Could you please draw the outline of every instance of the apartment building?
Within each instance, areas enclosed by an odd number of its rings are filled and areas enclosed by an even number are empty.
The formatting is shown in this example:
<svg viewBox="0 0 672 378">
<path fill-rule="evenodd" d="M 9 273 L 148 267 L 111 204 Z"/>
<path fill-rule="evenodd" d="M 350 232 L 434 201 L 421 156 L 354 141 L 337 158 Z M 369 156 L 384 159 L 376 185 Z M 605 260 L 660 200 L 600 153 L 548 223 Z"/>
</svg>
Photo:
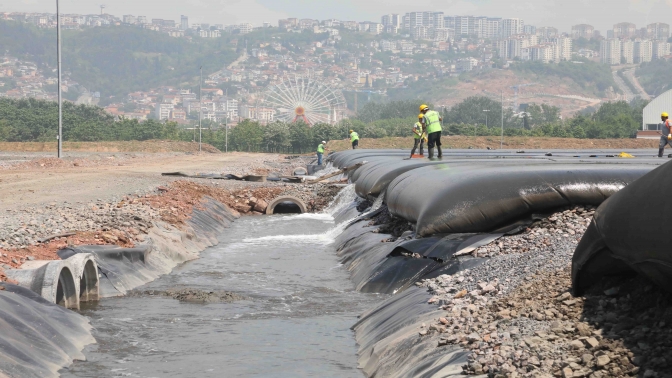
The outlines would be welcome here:
<svg viewBox="0 0 672 378">
<path fill-rule="evenodd" d="M 593 26 L 585 24 L 578 24 L 580 25 L 576 25 L 572 26 L 572 38 L 577 39 L 581 38 L 590 39 L 594 38 L 595 34 L 595 30 Z"/>
<path fill-rule="evenodd" d="M 633 64 L 634 62 L 634 58 L 635 54 L 634 49 L 634 41 L 630 40 L 624 40 L 622 41 L 621 42 L 621 63 L 629 64 Z"/>
<path fill-rule="evenodd" d="M 634 43 L 634 62 L 636 63 L 651 62 L 653 55 L 653 42 L 649 40 L 636 40 Z"/>
<path fill-rule="evenodd" d="M 507 19 L 502 19 L 501 24 L 501 37 L 504 38 L 521 34 L 523 34 L 524 28 L 524 20 L 517 18 L 511 18 Z"/>
<path fill-rule="evenodd" d="M 398 28 L 402 27 L 402 16 L 398 14 L 386 14 L 388 15 L 383 15 L 381 18 L 381 22 L 385 27 L 392 26 Z"/>
<path fill-rule="evenodd" d="M 670 55 L 670 43 L 663 41 L 658 40 L 653 42 L 653 59 L 660 59 L 669 55 Z"/>
<path fill-rule="evenodd" d="M 155 108 L 156 118 L 159 120 L 166 120 L 170 118 L 171 113 L 174 109 L 174 105 L 171 103 L 158 103 Z"/>
<path fill-rule="evenodd" d="M 624 22 L 622 23 L 618 23 L 613 26 L 613 38 L 632 38 L 636 37 L 637 31 L 636 25 L 631 23 Z"/>
<path fill-rule="evenodd" d="M 536 33 L 529 33 L 531 34 L 535 34 L 541 37 L 542 38 L 548 39 L 555 38 L 559 37 L 560 34 L 557 28 L 551 27 L 540 27 L 542 28 L 537 28 Z"/>
<path fill-rule="evenodd" d="M 612 38 L 610 39 L 602 40 L 600 44 L 600 52 L 601 62 L 605 64 L 614 65 L 620 64 L 621 58 L 621 39 Z"/>
<path fill-rule="evenodd" d="M 646 26 L 646 37 L 655 40 L 662 40 L 667 41 L 670 37 L 670 25 L 663 23 L 653 23 Z"/>
</svg>

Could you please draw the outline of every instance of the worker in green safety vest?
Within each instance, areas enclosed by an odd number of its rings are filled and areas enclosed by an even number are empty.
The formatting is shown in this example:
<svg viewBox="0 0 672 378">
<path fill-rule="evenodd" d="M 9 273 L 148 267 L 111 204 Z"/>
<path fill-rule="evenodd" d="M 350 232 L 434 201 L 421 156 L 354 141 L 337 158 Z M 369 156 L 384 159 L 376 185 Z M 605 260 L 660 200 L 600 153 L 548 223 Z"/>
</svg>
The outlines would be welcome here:
<svg viewBox="0 0 672 378">
<path fill-rule="evenodd" d="M 323 154 L 325 153 L 325 150 L 327 142 L 325 141 L 323 141 L 318 145 L 317 150 L 318 165 L 322 165 Z"/>
<path fill-rule="evenodd" d="M 418 122 L 415 123 L 412 130 L 414 138 L 414 146 L 412 149 L 410 158 L 412 158 L 419 144 L 420 147 L 420 155 L 424 156 L 424 144 L 427 137 L 425 133 L 424 126 L 424 114 L 419 114 L 418 118 Z"/>
<path fill-rule="evenodd" d="M 438 152 L 438 157 L 442 158 L 441 140 L 442 126 L 441 124 L 442 118 L 438 112 L 430 110 L 428 106 L 424 104 L 420 106 L 420 111 L 424 116 L 424 122 L 425 128 L 428 138 L 428 144 L 429 158 L 434 159 L 434 146 L 436 145 Z"/>
<path fill-rule="evenodd" d="M 350 134 L 349 134 L 351 141 L 353 150 L 358 148 L 359 138 L 358 134 L 352 130 L 349 130 Z"/>
</svg>

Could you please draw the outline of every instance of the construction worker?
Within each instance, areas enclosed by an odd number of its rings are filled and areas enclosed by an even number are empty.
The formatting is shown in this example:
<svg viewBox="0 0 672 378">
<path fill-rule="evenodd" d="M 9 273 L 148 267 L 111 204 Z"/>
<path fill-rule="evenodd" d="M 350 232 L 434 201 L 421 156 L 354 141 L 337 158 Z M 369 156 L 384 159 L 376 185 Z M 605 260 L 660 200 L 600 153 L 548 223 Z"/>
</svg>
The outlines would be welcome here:
<svg viewBox="0 0 672 378">
<path fill-rule="evenodd" d="M 418 122 L 415 123 L 412 130 L 414 138 L 414 146 L 411 152 L 411 157 L 412 159 L 419 144 L 420 146 L 420 155 L 424 156 L 424 144 L 427 137 L 424 128 L 424 114 L 419 114 L 418 118 Z"/>
<path fill-rule="evenodd" d="M 668 113 L 664 111 L 661 115 L 662 124 L 659 124 L 659 128 L 661 135 L 659 146 L 659 150 L 658 157 L 663 157 L 663 153 L 665 148 L 668 143 L 672 148 L 672 122 L 668 118 Z"/>
<path fill-rule="evenodd" d="M 317 165 L 322 165 L 323 154 L 325 153 L 326 146 L 327 142 L 326 141 L 322 141 L 321 144 L 318 145 L 317 150 L 317 155 L 318 161 Z"/>
<path fill-rule="evenodd" d="M 436 144 L 438 151 L 438 157 L 442 158 L 441 142 L 440 137 L 441 139 L 442 125 L 441 127 L 442 118 L 438 112 L 430 110 L 428 106 L 424 104 L 420 106 L 420 111 L 424 116 L 424 124 L 428 139 L 428 144 L 429 158 L 434 159 L 434 147 Z"/>
<path fill-rule="evenodd" d="M 352 130 L 350 130 L 350 139 L 352 144 L 352 148 L 356 150 L 358 146 L 359 138 L 358 134 Z"/>
</svg>

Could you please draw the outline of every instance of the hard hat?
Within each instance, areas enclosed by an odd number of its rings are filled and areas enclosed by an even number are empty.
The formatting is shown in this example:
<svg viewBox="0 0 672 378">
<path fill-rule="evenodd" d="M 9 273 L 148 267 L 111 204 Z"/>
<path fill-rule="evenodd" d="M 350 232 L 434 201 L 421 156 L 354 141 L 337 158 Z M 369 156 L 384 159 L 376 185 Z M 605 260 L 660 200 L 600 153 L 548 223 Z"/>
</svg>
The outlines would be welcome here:
<svg viewBox="0 0 672 378">
<path fill-rule="evenodd" d="M 348 132 L 353 133 L 354 131 L 352 129 Z"/>
<path fill-rule="evenodd" d="M 420 111 L 421 112 L 425 110 L 426 109 L 428 109 L 428 106 L 424 104 L 419 107 Z"/>
<path fill-rule="evenodd" d="M 668 117 L 668 113 L 667 112 L 663 112 L 661 115 L 661 117 Z"/>
<path fill-rule="evenodd" d="M 324 144 L 328 143 L 325 141 L 320 142 L 323 144 Z"/>
<path fill-rule="evenodd" d="M 419 119 L 423 119 L 424 118 L 424 114 L 419 114 L 418 117 Z"/>
</svg>

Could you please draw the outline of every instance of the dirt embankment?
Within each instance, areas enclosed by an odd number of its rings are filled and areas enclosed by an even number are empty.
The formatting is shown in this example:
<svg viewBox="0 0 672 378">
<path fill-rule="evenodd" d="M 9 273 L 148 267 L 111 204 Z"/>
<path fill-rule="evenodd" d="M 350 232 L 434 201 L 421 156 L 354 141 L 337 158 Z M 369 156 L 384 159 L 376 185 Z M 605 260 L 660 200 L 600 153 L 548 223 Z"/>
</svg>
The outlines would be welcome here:
<svg viewBox="0 0 672 378">
<path fill-rule="evenodd" d="M 584 139 L 537 137 L 504 137 L 503 144 L 503 149 L 622 149 L 650 149 L 657 148 L 658 140 L 636 139 Z M 448 136 L 442 138 L 443 148 L 464 149 L 485 149 L 489 147 L 493 149 L 500 149 L 500 138 L 493 136 L 479 136 L 475 137 L 465 136 Z M 398 137 L 391 137 L 376 139 L 364 138 L 360 140 L 359 148 L 383 149 L 406 149 L 410 150 L 413 146 L 413 138 L 409 136 L 404 138 Z M 328 143 L 329 151 L 338 151 L 350 149 L 351 145 L 349 141 L 343 140 L 335 140 Z"/>
<path fill-rule="evenodd" d="M 194 153 L 199 151 L 199 144 L 193 142 L 154 140 L 146 141 L 117 141 L 95 142 L 72 142 L 64 141 L 63 146 L 63 152 L 90 152 L 107 153 L 130 152 L 153 153 L 182 152 L 190 152 Z M 57 142 L 0 142 L 0 151 L 41 152 L 53 152 L 57 151 Z M 209 144 L 202 144 L 202 151 L 208 153 L 220 153 L 221 151 Z"/>
<path fill-rule="evenodd" d="M 133 179 L 139 172 L 127 171 L 121 172 L 106 166 L 100 166 L 96 174 L 100 176 L 99 180 L 80 182 L 91 191 L 102 198 L 88 202 L 72 201 L 68 194 L 55 191 L 50 192 L 54 202 L 46 204 L 31 201 L 17 207 L 9 207 L 0 214 L 0 281 L 6 281 L 3 269 L 18 268 L 27 260 L 58 260 L 57 251 L 67 246 L 108 244 L 129 247 L 144 241 L 154 222 L 162 220 L 179 228 L 183 227 L 195 208 L 200 207 L 205 198 L 213 198 L 243 215 L 262 215 L 270 202 L 278 196 L 289 195 L 303 199 L 309 211 L 318 211 L 324 208 L 338 192 L 338 188 L 323 184 L 308 185 L 279 182 L 252 182 L 225 180 L 188 179 L 176 180 L 153 173 L 155 184 L 148 190 L 128 190 L 135 187 L 100 190 L 99 182 L 120 175 Z M 227 161 L 227 170 L 245 172 L 262 170 L 279 175 L 302 163 L 298 159 L 288 160 L 281 156 L 262 155 L 251 158 L 246 155 L 235 161 Z M 25 172 L 50 171 L 42 158 L 25 163 L 32 168 Z M 69 166 L 57 165 L 59 172 L 89 176 L 93 173 Z M 173 168 L 180 157 L 167 157 L 165 164 Z M 218 162 L 221 155 L 210 155 Z M 44 189 L 36 185 L 35 191 Z M 30 185 L 40 184 L 31 181 Z"/>
</svg>

